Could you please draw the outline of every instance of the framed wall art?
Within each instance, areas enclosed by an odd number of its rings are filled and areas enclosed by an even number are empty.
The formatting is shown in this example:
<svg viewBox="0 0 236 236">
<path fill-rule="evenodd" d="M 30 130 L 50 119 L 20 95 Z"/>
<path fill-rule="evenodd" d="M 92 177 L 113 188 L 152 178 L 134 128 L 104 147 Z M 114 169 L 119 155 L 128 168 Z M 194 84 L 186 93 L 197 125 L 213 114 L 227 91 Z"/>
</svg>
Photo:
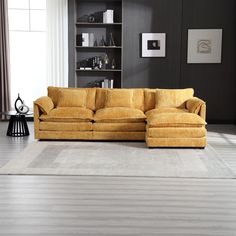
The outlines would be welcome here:
<svg viewBox="0 0 236 236">
<path fill-rule="evenodd" d="M 188 32 L 188 46 L 187 59 L 187 63 L 221 63 L 222 45 L 222 36 L 223 30 L 221 29 L 189 29 Z"/>
<path fill-rule="evenodd" d="M 165 57 L 166 55 L 166 34 L 164 33 L 142 33 L 141 36 L 141 57 Z"/>
</svg>

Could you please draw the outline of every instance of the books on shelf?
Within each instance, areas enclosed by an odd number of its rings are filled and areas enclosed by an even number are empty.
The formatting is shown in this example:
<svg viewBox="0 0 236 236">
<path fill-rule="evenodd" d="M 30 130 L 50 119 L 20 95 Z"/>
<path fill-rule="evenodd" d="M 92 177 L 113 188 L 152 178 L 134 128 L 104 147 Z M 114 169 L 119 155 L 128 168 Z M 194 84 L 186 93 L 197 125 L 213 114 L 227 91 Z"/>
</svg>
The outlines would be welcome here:
<svg viewBox="0 0 236 236">
<path fill-rule="evenodd" d="M 104 88 L 113 88 L 114 83 L 114 79 L 103 79 L 105 80 L 101 81 L 101 87 Z"/>
<path fill-rule="evenodd" d="M 94 38 L 94 33 L 81 33 L 83 34 L 79 34 L 77 37 L 77 46 L 90 47 L 94 46 L 95 36 Z"/>
<path fill-rule="evenodd" d="M 104 12 L 103 13 L 103 23 L 114 23 L 114 10 L 109 9 Z"/>
</svg>

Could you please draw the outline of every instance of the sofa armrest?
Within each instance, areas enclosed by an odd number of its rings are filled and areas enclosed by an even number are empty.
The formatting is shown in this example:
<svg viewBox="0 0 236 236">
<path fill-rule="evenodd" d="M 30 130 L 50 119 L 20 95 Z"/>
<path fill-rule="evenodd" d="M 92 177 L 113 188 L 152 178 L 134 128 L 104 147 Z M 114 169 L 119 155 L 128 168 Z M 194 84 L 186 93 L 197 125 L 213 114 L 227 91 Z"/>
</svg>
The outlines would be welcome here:
<svg viewBox="0 0 236 236">
<path fill-rule="evenodd" d="M 39 106 L 40 110 L 45 114 L 48 114 L 54 107 L 54 106 L 53 102 L 51 98 L 47 96 L 44 96 L 39 98 L 35 101 L 34 102 L 35 105 Z"/>
<path fill-rule="evenodd" d="M 38 139 L 39 137 L 39 124 L 40 120 L 39 119 L 40 113 L 40 109 L 38 105 L 34 103 L 34 133 L 35 139 Z"/>
<path fill-rule="evenodd" d="M 195 97 L 193 97 L 186 101 L 186 107 L 189 112 L 194 113 L 200 115 L 205 121 L 206 117 L 206 105 L 204 101 L 199 98 Z"/>
</svg>

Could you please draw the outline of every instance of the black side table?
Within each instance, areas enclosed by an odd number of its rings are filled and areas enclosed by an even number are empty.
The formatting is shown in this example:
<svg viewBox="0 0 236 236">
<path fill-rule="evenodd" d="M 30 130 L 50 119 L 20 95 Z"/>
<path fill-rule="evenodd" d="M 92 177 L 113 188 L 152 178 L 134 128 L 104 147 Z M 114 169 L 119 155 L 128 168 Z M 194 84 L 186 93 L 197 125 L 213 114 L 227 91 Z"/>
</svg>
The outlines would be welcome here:
<svg viewBox="0 0 236 236">
<path fill-rule="evenodd" d="M 29 132 L 28 126 L 26 120 L 26 116 L 32 116 L 33 114 L 34 113 L 30 112 L 26 114 L 20 114 L 14 111 L 8 111 L 10 112 L 6 112 L 2 113 L 3 115 L 10 116 L 10 118 L 7 133 L 6 135 L 9 136 L 14 137 L 18 137 L 29 136 L 30 133 Z"/>
</svg>

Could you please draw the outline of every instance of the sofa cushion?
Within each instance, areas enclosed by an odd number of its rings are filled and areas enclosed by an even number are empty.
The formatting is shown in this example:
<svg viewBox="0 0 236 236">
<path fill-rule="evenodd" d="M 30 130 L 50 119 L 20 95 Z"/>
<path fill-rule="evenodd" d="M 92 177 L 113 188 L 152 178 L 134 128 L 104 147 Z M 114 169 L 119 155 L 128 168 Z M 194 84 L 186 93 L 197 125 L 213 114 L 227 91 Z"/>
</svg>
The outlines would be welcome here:
<svg viewBox="0 0 236 236">
<path fill-rule="evenodd" d="M 69 90 L 61 89 L 63 90 L 59 90 L 58 95 L 58 102 L 57 107 L 85 107 L 86 105 L 86 98 L 87 94 L 86 90 Z"/>
<path fill-rule="evenodd" d="M 200 127 L 206 124 L 206 122 L 199 116 L 195 114 L 191 113 L 161 113 L 159 114 L 153 115 L 147 118 L 147 122 L 149 127 Z"/>
<path fill-rule="evenodd" d="M 106 108 L 117 107 L 129 107 L 129 108 L 133 107 L 133 90 L 127 89 L 114 89 L 112 90 L 108 90 L 107 93 L 106 98 L 106 102 L 105 106 Z"/>
<path fill-rule="evenodd" d="M 39 125 L 39 130 L 44 131 L 92 131 L 93 125 L 92 127 L 92 122 L 53 122 L 42 121 Z"/>
<path fill-rule="evenodd" d="M 94 120 L 97 122 L 109 122 L 114 123 L 119 122 L 144 122 L 146 118 L 145 114 L 140 110 L 138 109 L 122 107 L 118 107 L 114 108 L 107 108 L 101 109 L 96 112 L 94 116 Z"/>
<path fill-rule="evenodd" d="M 85 108 L 73 107 L 59 107 L 49 111 L 51 112 L 47 115 L 44 115 L 44 114 L 39 117 L 40 120 L 47 121 L 55 121 L 70 122 L 77 121 L 75 122 L 86 121 L 92 121 L 93 119 L 93 111 L 89 109 Z"/>
<path fill-rule="evenodd" d="M 39 106 L 40 110 L 45 114 L 48 114 L 54 107 L 54 105 L 50 97 L 44 96 L 39 98 L 38 98 L 34 103 Z"/>
<path fill-rule="evenodd" d="M 206 136 L 206 128 L 204 127 L 188 127 L 190 128 L 182 127 L 157 127 L 153 128 L 148 128 L 147 131 L 147 135 L 148 137 L 157 138 L 197 138 L 201 138 Z"/>
<path fill-rule="evenodd" d="M 153 109 L 146 112 L 145 114 L 148 118 L 149 117 L 156 114 L 165 113 L 184 113 L 188 112 L 186 113 L 190 112 L 186 109 L 176 108 L 156 108 L 158 109 Z"/>
<path fill-rule="evenodd" d="M 58 102 L 59 94 L 58 94 L 60 90 L 73 91 L 81 90 L 85 90 L 87 92 L 86 101 L 86 108 L 93 110 L 95 110 L 95 104 L 96 92 L 96 88 L 71 88 L 53 87 L 49 86 L 48 89 L 48 95 L 52 100 L 53 102 L 55 107 L 57 106 Z"/>
<path fill-rule="evenodd" d="M 147 111 L 155 108 L 156 100 L 156 89 L 144 89 L 144 111 Z"/>
<path fill-rule="evenodd" d="M 145 122 L 141 122 L 127 123 L 97 123 L 97 122 L 93 124 L 93 130 L 101 132 L 99 131 L 121 132 L 138 131 L 144 131 L 146 130 L 146 126 Z"/>
<path fill-rule="evenodd" d="M 192 97 L 193 97 L 194 91 L 192 88 L 187 88 L 189 89 L 157 89 L 156 92 L 156 108 L 161 108 L 165 107 L 174 108 L 185 108 L 185 102 Z"/>
</svg>

